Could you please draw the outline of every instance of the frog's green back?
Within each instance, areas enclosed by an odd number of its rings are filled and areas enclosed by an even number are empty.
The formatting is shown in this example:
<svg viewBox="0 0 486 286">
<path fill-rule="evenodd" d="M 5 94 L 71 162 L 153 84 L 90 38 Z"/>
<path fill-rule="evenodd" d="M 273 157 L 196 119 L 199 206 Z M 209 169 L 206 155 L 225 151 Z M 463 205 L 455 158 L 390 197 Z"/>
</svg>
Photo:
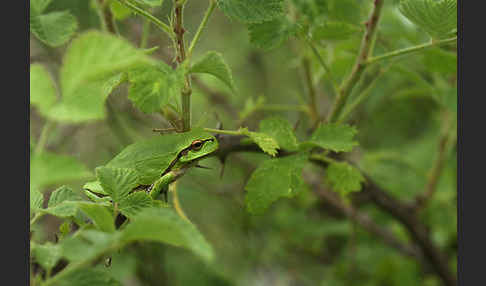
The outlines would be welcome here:
<svg viewBox="0 0 486 286">
<path fill-rule="evenodd" d="M 179 152 L 191 144 L 195 140 L 199 139 L 203 140 L 205 139 L 214 138 L 211 134 L 206 132 L 201 129 L 194 129 L 189 132 L 169 134 L 159 136 L 155 136 L 147 140 L 137 142 L 128 146 L 109 162 L 105 165 L 108 167 L 123 168 L 130 168 L 134 169 L 139 173 L 140 179 L 140 184 L 150 184 L 154 182 L 176 157 Z"/>
</svg>

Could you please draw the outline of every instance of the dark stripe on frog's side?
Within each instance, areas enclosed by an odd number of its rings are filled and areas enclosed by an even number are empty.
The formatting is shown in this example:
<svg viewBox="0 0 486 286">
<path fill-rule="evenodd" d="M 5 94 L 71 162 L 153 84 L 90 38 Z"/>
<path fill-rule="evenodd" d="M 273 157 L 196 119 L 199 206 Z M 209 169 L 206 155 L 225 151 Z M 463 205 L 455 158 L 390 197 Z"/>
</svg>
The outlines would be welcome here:
<svg viewBox="0 0 486 286">
<path fill-rule="evenodd" d="M 175 166 L 182 156 L 186 155 L 192 148 L 192 144 L 190 145 L 179 152 L 176 157 L 169 165 L 164 172 L 161 173 L 161 177 L 170 172 L 173 167 Z M 211 138 L 209 139 L 202 140 L 203 144 L 204 143 L 208 141 L 212 141 L 215 140 Z"/>
</svg>

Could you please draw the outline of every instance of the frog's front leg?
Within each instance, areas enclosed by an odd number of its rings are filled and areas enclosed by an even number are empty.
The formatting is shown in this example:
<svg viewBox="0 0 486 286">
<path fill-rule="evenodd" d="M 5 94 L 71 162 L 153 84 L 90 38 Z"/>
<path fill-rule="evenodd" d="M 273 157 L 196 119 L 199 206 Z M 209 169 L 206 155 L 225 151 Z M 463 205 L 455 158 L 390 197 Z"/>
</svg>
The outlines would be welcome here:
<svg viewBox="0 0 486 286">
<path fill-rule="evenodd" d="M 180 177 L 186 172 L 187 168 L 181 168 L 183 169 L 179 169 L 170 171 L 162 176 L 156 181 L 152 184 L 149 190 L 149 193 L 152 198 L 153 199 L 157 199 L 160 194 L 164 192 L 164 196 L 165 202 L 169 201 L 167 199 L 168 188 L 171 183 L 175 181 Z"/>
</svg>

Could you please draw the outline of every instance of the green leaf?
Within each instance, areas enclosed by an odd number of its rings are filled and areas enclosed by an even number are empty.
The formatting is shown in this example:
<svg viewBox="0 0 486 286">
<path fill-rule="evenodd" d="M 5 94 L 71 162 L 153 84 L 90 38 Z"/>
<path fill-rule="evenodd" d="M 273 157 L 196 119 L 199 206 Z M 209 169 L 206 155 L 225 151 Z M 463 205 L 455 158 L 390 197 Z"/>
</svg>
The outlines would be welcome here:
<svg viewBox="0 0 486 286">
<path fill-rule="evenodd" d="M 324 149 L 328 149 L 337 152 L 348 152 L 352 150 L 354 146 L 358 145 L 357 141 L 353 141 L 354 136 L 356 135 L 357 131 L 354 127 L 344 124 L 330 123 L 332 124 L 321 124 L 314 132 L 311 137 L 310 141 L 303 142 L 301 145 L 304 148 L 308 146 L 315 147 L 320 147 Z"/>
<path fill-rule="evenodd" d="M 94 225 L 100 230 L 106 232 L 114 232 L 115 230 L 114 222 L 113 217 L 110 213 L 106 207 L 99 204 L 86 202 L 83 202 L 78 204 L 79 209 L 85 213 L 93 222 Z"/>
<path fill-rule="evenodd" d="M 225 15 L 229 17 L 237 20 L 244 23 L 259 23 L 264 21 L 268 21 L 272 20 L 283 13 L 283 9 L 282 4 L 283 0 L 267 0 L 263 1 L 259 0 L 217 0 L 218 7 Z"/>
<path fill-rule="evenodd" d="M 343 196 L 351 192 L 361 191 L 361 183 L 365 181 L 359 170 L 349 164 L 345 162 L 334 162 L 329 165 L 326 171 L 326 180 L 331 186 L 333 190 Z"/>
<path fill-rule="evenodd" d="M 401 0 L 399 8 L 400 12 L 408 18 L 412 22 L 422 28 L 434 38 L 442 38 L 446 36 L 450 36 L 457 28 L 457 0 Z"/>
<path fill-rule="evenodd" d="M 32 188 L 30 188 L 30 210 L 31 214 L 34 213 L 38 210 L 42 209 L 44 199 L 42 194 L 37 190 Z"/>
<path fill-rule="evenodd" d="M 149 207 L 153 206 L 153 201 L 151 197 L 147 193 L 143 192 L 134 192 L 125 199 L 120 202 L 119 209 L 121 213 L 130 218 L 137 214 L 143 209 Z"/>
<path fill-rule="evenodd" d="M 247 136 L 255 143 L 266 153 L 274 157 L 277 153 L 277 149 L 279 149 L 280 148 L 276 140 L 270 136 L 264 133 L 254 132 L 249 131 L 247 128 L 240 128 L 239 131 L 242 134 Z"/>
<path fill-rule="evenodd" d="M 78 208 L 77 203 L 83 200 L 81 196 L 73 191 L 69 187 L 63 186 L 51 193 L 48 203 L 48 208 L 45 209 L 44 212 L 52 215 L 64 218 L 74 216 L 76 215 Z"/>
<path fill-rule="evenodd" d="M 128 75 L 130 83 L 129 94 L 128 98 L 132 101 L 137 108 L 146 113 L 150 113 L 160 111 L 162 107 L 168 104 L 170 99 L 179 95 L 181 90 L 184 86 L 184 68 L 181 67 L 174 70 L 162 61 L 156 65 L 147 65 L 130 71 Z"/>
<path fill-rule="evenodd" d="M 46 187 L 57 184 L 86 179 L 92 176 L 92 174 L 85 165 L 80 162 L 75 158 L 70 156 L 51 153 L 47 151 L 43 151 L 40 153 L 35 154 L 31 157 L 30 168 L 30 181 L 31 187 L 37 188 L 41 190 Z"/>
<path fill-rule="evenodd" d="M 234 92 L 236 89 L 233 80 L 232 73 L 229 67 L 224 60 L 223 56 L 219 52 L 210 51 L 203 56 L 200 60 L 193 64 L 189 70 L 190 73 L 205 73 L 210 74 L 214 76 L 223 82 Z"/>
<path fill-rule="evenodd" d="M 167 208 L 148 208 L 143 210 L 135 216 L 133 218 L 131 223 L 127 225 L 122 234 L 122 241 L 126 242 L 143 241 L 150 241 L 161 242 L 176 246 L 185 248 L 190 250 L 208 262 L 213 259 L 213 252 L 212 248 L 193 224 L 182 218 L 171 209 Z"/>
<path fill-rule="evenodd" d="M 272 117 L 264 119 L 260 122 L 259 127 L 259 131 L 269 135 L 277 141 L 278 145 L 288 151 L 293 151 L 297 150 L 298 146 L 298 142 L 293 131 L 292 127 L 288 121 L 280 117 Z"/>
<path fill-rule="evenodd" d="M 105 118 L 104 102 L 112 89 L 124 79 L 122 75 L 117 75 L 122 71 L 134 68 L 150 60 L 142 51 L 137 49 L 130 43 L 122 38 L 94 31 L 84 33 L 73 41 L 66 52 L 60 74 L 60 82 L 62 94 L 62 101 L 55 105 L 49 115 L 52 120 L 71 123 L 78 123 Z"/>
<path fill-rule="evenodd" d="M 51 193 L 48 203 L 48 208 L 51 208 L 56 206 L 66 201 L 81 201 L 84 199 L 79 194 L 75 192 L 71 189 L 65 186 L 62 186 L 57 189 Z"/>
<path fill-rule="evenodd" d="M 30 29 L 35 36 L 41 41 L 49 46 L 56 47 L 66 43 L 73 35 L 76 30 L 78 25 L 75 17 L 69 11 L 53 12 L 45 14 L 39 14 L 35 12 L 35 8 L 31 7 L 30 22 Z"/>
<path fill-rule="evenodd" d="M 48 270 L 53 268 L 60 259 L 62 255 L 62 250 L 60 246 L 52 243 L 48 242 L 44 244 L 39 244 L 31 242 L 31 247 L 30 245 L 32 255 L 34 260 L 41 265 L 44 269 Z"/>
<path fill-rule="evenodd" d="M 284 42 L 288 40 L 295 32 L 293 28 L 286 18 L 282 17 L 279 17 L 273 20 L 260 23 L 254 23 L 248 25 L 248 30 L 250 39 L 250 43 L 257 47 L 267 51 L 278 47 Z"/>
<path fill-rule="evenodd" d="M 354 35 L 358 34 L 361 30 L 354 25 L 344 22 L 340 22 L 328 21 L 319 25 L 312 27 L 312 39 L 316 41 L 327 40 L 327 41 L 334 40 L 345 40 L 349 38 Z"/>
<path fill-rule="evenodd" d="M 245 187 L 246 193 L 245 201 L 248 211 L 253 214 L 261 214 L 274 202 L 283 197 L 291 197 L 297 194 L 304 184 L 301 177 L 302 169 L 307 159 L 305 155 L 301 153 L 300 154 L 274 159 L 270 159 L 261 164 L 252 174 L 248 182 Z"/>
<path fill-rule="evenodd" d="M 98 167 L 96 169 L 96 176 L 104 190 L 111 196 L 114 202 L 120 202 L 127 197 L 130 191 L 135 188 L 138 184 L 139 177 L 136 171 L 132 169 L 124 168 Z"/>
<path fill-rule="evenodd" d="M 30 67 L 30 104 L 35 106 L 42 115 L 46 116 L 51 108 L 57 101 L 56 94 L 56 90 L 52 78 L 49 74 L 45 67 L 39 64 L 31 64 Z"/>
<path fill-rule="evenodd" d="M 60 280 L 58 286 L 93 286 L 95 285 L 100 286 L 118 286 L 123 284 L 115 280 L 107 269 L 99 268 L 83 268 L 68 275 Z"/>
</svg>

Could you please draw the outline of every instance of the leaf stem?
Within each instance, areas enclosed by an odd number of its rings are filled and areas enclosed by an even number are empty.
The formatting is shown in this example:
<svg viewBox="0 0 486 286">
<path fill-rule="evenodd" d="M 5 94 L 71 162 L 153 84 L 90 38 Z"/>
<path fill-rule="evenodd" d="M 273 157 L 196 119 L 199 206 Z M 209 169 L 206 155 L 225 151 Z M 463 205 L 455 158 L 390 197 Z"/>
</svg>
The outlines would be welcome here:
<svg viewBox="0 0 486 286">
<path fill-rule="evenodd" d="M 136 13 L 144 17 L 148 20 L 155 24 L 155 25 L 167 34 L 171 39 L 175 38 L 175 35 L 171 28 L 166 24 L 161 21 L 148 12 L 141 8 L 137 6 L 131 1 L 133 0 L 116 0 L 118 1 L 122 4 Z"/>
<path fill-rule="evenodd" d="M 145 19 L 144 24 L 143 22 L 141 41 L 140 42 L 140 47 L 141 49 L 145 49 L 147 47 L 148 39 L 150 34 L 151 22 L 147 19 Z"/>
<path fill-rule="evenodd" d="M 203 30 L 207 24 L 208 20 L 213 12 L 216 5 L 216 1 L 214 0 L 209 0 L 209 5 L 199 26 L 193 39 L 192 40 L 188 49 L 187 57 L 190 59 L 194 48 L 201 35 Z"/>
<path fill-rule="evenodd" d="M 30 221 L 30 225 L 32 225 L 46 213 L 41 212 L 37 212 L 34 216 Z"/>
<path fill-rule="evenodd" d="M 51 131 L 55 124 L 53 121 L 47 120 L 43 127 L 35 149 L 34 154 L 37 154 L 43 151 L 47 143 L 50 131 Z"/>
<path fill-rule="evenodd" d="M 404 55 L 422 51 L 436 46 L 439 46 L 451 43 L 457 41 L 457 37 L 452 37 L 454 38 L 450 38 L 436 41 L 415 46 L 394 51 L 381 55 L 374 57 L 369 58 L 365 63 L 367 65 L 375 63 L 384 60 Z"/>
<path fill-rule="evenodd" d="M 239 130 L 235 131 L 229 130 L 224 130 L 208 128 L 204 128 L 204 130 L 210 132 L 219 134 L 234 135 L 243 135 L 243 133 Z"/>
<path fill-rule="evenodd" d="M 361 78 L 365 69 L 368 58 L 371 53 L 372 43 L 377 30 L 378 23 L 380 18 L 382 9 L 384 4 L 384 0 L 375 0 L 371 14 L 366 24 L 366 29 L 362 39 L 360 50 L 352 71 L 346 80 L 343 81 L 331 110 L 327 118 L 327 122 L 333 122 L 338 119 L 348 98 L 356 84 Z"/>
<path fill-rule="evenodd" d="M 185 220 L 191 223 L 192 223 L 186 215 L 182 208 L 178 198 L 177 189 L 177 181 L 176 181 L 171 185 L 168 187 L 172 189 L 174 209 L 176 210 L 177 214 Z"/>
</svg>

